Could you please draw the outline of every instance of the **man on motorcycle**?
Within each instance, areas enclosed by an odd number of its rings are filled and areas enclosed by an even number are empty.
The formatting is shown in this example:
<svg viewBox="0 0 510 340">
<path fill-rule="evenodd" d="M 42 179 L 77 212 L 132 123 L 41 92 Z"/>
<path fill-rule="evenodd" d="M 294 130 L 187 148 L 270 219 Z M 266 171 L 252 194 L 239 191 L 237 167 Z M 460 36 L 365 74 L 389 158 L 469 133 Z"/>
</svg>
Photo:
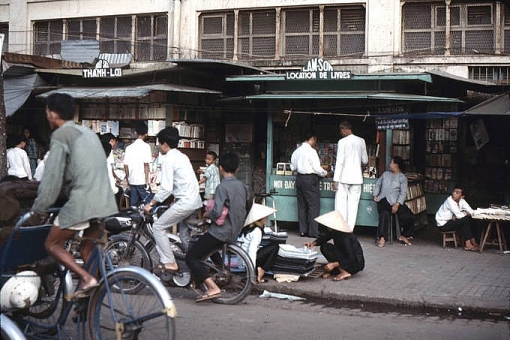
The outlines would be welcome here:
<svg viewBox="0 0 510 340">
<path fill-rule="evenodd" d="M 78 230 L 84 230 L 84 239 L 81 244 L 80 252 L 84 261 L 88 260 L 94 245 L 90 239 L 99 237 L 101 231 L 97 223 L 88 223 L 91 219 L 104 217 L 117 213 L 117 206 L 112 192 L 110 188 L 107 170 L 105 166 L 99 166 L 105 163 L 106 158 L 100 140 L 92 130 L 74 123 L 75 107 L 74 99 L 66 94 L 56 93 L 48 96 L 46 102 L 46 116 L 50 126 L 54 131 L 51 138 L 50 147 L 50 152 L 32 209 L 40 217 L 55 203 L 61 192 L 66 196 L 67 200 L 60 210 L 45 242 L 45 247 L 48 253 L 60 263 L 78 275 L 82 281 L 81 289 L 74 294 L 76 298 L 85 297 L 97 284 L 97 280 L 77 263 L 72 255 L 63 248 L 65 244 Z"/>
<path fill-rule="evenodd" d="M 199 185 L 191 163 L 188 157 L 177 148 L 180 136 L 176 127 L 166 127 L 157 134 L 159 152 L 163 155 L 163 160 L 161 164 L 161 183 L 160 188 L 150 202 L 144 206 L 144 211 L 149 212 L 156 203 L 165 201 L 170 195 L 174 195 L 175 201 L 160 217 L 153 225 L 156 244 L 156 248 L 160 257 L 160 263 L 155 270 L 175 272 L 179 269 L 173 253 L 170 242 L 166 234 L 166 230 L 172 226 L 184 220 L 202 206 L 202 202 L 199 192 Z M 184 242 L 186 238 L 185 230 L 183 230 L 185 226 L 181 222 L 179 234 Z"/>
</svg>

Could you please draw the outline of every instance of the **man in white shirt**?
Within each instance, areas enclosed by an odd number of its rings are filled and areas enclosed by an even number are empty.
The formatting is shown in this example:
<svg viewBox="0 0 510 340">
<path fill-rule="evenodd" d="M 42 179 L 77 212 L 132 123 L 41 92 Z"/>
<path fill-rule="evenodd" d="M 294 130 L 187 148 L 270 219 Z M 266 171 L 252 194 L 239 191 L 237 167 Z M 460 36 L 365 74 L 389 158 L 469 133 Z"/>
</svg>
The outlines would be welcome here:
<svg viewBox="0 0 510 340">
<path fill-rule="evenodd" d="M 136 206 L 141 201 L 145 204 L 153 197 L 150 191 L 149 172 L 149 164 L 152 160 L 152 155 L 150 145 L 144 141 L 148 134 L 148 127 L 144 123 L 140 123 L 134 127 L 138 137 L 132 144 L 126 147 L 124 158 L 124 167 L 128 184 L 130 188 L 130 206 Z"/>
<path fill-rule="evenodd" d="M 298 211 L 298 223 L 301 237 L 310 237 L 314 238 L 318 237 L 318 224 L 314 219 L 320 215 L 320 177 L 326 177 L 327 171 L 321 167 L 320 160 L 315 149 L 317 138 L 313 133 L 309 132 L 305 136 L 305 141 L 293 153 L 291 157 L 291 169 L 296 172 L 296 187 Z"/>
<path fill-rule="evenodd" d="M 150 212 L 155 204 L 163 202 L 172 194 L 176 201 L 167 209 L 153 225 L 156 244 L 156 248 L 160 257 L 160 263 L 156 269 L 161 272 L 166 271 L 174 272 L 178 269 L 178 265 L 175 259 L 167 234 L 167 229 L 180 222 L 179 234 L 187 250 L 188 243 L 187 236 L 187 225 L 183 221 L 197 210 L 202 207 L 202 202 L 199 191 L 199 185 L 194 170 L 188 157 L 177 148 L 180 136 L 176 127 L 166 127 L 157 134 L 159 151 L 164 155 L 161 165 L 161 183 L 160 188 L 153 198 L 144 207 L 145 212 Z"/>
<path fill-rule="evenodd" d="M 8 175 L 15 176 L 21 179 L 25 179 L 32 180 L 32 174 L 30 166 L 30 162 L 27 154 L 24 149 L 26 144 L 26 140 L 20 136 L 16 136 L 15 143 L 15 147 L 8 149 L 6 154 L 7 160 L 7 171 Z"/>
<path fill-rule="evenodd" d="M 335 210 L 338 210 L 345 219 L 353 232 L 356 223 L 358 208 L 363 180 L 362 171 L 362 167 L 368 163 L 368 158 L 365 141 L 361 138 L 353 134 L 350 122 L 344 121 L 340 123 L 340 132 L 342 137 L 338 142 L 336 163 L 334 171 L 333 184 L 333 190 L 336 191 L 335 198 Z"/>
<path fill-rule="evenodd" d="M 465 245 L 464 250 L 469 251 L 478 251 L 479 247 L 474 237 L 474 234 L 472 228 L 472 220 L 471 216 L 474 214 L 474 210 L 470 206 L 464 198 L 463 189 L 455 186 L 451 196 L 448 197 L 436 213 L 435 217 L 437 226 L 441 232 L 460 230 L 465 241 Z"/>
</svg>

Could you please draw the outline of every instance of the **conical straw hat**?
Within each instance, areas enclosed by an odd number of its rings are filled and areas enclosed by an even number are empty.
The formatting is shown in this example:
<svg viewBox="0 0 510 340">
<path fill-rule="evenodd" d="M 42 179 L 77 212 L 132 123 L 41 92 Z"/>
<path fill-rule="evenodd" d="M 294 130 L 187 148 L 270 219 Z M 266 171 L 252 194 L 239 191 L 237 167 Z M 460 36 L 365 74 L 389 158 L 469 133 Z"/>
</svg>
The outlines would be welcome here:
<svg viewBox="0 0 510 340">
<path fill-rule="evenodd" d="M 254 203 L 248 214 L 245 221 L 244 226 L 246 226 L 254 222 L 272 214 L 277 211 L 276 210 L 270 207 L 261 204 L 255 203 Z"/>
<path fill-rule="evenodd" d="M 347 233 L 353 233 L 350 227 L 338 210 L 331 211 L 318 217 L 314 219 L 319 223 L 324 225 L 329 228 L 339 231 Z"/>
</svg>

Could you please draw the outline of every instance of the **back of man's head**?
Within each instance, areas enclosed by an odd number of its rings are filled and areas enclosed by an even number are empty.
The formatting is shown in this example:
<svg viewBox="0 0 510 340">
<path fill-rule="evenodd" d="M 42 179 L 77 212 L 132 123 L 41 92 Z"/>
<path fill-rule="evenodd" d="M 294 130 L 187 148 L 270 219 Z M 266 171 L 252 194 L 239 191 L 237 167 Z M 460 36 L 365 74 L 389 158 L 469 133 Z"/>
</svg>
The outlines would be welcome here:
<svg viewBox="0 0 510 340">
<path fill-rule="evenodd" d="M 177 148 L 178 144 L 180 138 L 178 129 L 174 127 L 167 126 L 158 133 L 157 136 L 158 142 L 162 144 L 165 143 L 171 148 L 173 149 Z"/>
<path fill-rule="evenodd" d="M 140 123 L 135 124 L 134 129 L 135 127 L 135 131 L 138 136 L 142 136 L 147 134 L 148 132 L 148 128 L 146 124 L 142 122 L 138 122 Z"/>
<path fill-rule="evenodd" d="M 238 168 L 240 163 L 240 159 L 238 155 L 234 153 L 227 153 L 225 154 L 220 156 L 219 163 L 219 164 L 226 172 L 230 173 L 234 173 L 236 172 Z"/>
<path fill-rule="evenodd" d="M 70 95 L 63 93 L 53 93 L 48 96 L 46 100 L 46 107 L 51 111 L 56 112 L 61 119 L 67 121 L 74 119 L 75 109 L 75 103 L 74 99 Z"/>
</svg>

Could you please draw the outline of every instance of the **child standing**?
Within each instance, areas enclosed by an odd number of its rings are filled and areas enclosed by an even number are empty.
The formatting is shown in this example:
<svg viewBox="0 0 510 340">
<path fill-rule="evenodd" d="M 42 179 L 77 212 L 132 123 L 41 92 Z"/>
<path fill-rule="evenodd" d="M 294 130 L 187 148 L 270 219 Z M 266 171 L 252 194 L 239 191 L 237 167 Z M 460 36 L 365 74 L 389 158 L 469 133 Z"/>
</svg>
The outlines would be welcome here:
<svg viewBox="0 0 510 340">
<path fill-rule="evenodd" d="M 207 151 L 205 161 L 207 168 L 205 171 L 199 169 L 199 173 L 203 173 L 204 177 L 199 180 L 199 185 L 205 183 L 204 200 L 213 199 L 216 188 L 220 183 L 220 176 L 218 167 L 216 165 L 217 154 L 213 151 Z"/>
</svg>

